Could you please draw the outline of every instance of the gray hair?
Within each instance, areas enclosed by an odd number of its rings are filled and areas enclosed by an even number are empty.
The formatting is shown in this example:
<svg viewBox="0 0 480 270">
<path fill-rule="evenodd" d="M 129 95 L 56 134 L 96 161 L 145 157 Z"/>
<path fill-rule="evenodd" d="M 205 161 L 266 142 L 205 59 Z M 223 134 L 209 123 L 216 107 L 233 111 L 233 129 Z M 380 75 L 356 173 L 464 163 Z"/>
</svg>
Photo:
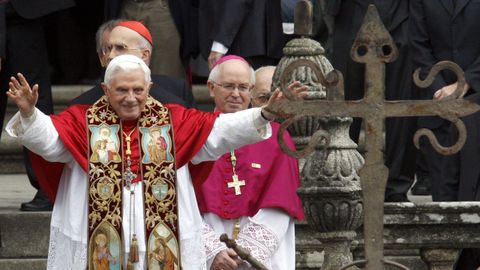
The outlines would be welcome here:
<svg viewBox="0 0 480 270">
<path fill-rule="evenodd" d="M 143 60 L 138 57 L 133 55 L 126 54 L 122 55 L 116 57 L 111 60 L 107 67 L 105 72 L 104 83 L 109 86 L 111 82 L 114 75 L 119 72 L 131 72 L 139 70 L 142 70 L 144 74 L 144 78 L 146 83 L 151 83 L 151 72 L 150 70 Z"/>
<path fill-rule="evenodd" d="M 127 29 L 129 29 L 136 32 L 138 36 L 137 44 L 140 50 L 141 49 L 145 49 L 149 51 L 150 53 L 148 59 L 146 59 L 146 64 L 149 65 L 150 65 L 151 60 L 152 56 L 152 52 L 153 48 L 152 44 L 144 37 L 138 33 L 136 31 L 129 28 Z"/>
<path fill-rule="evenodd" d="M 138 44 L 140 48 L 149 50 L 151 53 L 153 48 L 151 43 L 145 38 L 139 34 L 140 35 L 140 39 L 138 40 Z"/>
<path fill-rule="evenodd" d="M 270 65 L 266 66 L 263 66 L 259 68 L 256 70 L 255 71 L 255 75 L 256 75 L 261 72 L 265 70 L 273 70 L 273 72 L 276 68 L 276 66 Z"/>
<path fill-rule="evenodd" d="M 226 61 L 222 63 L 214 66 L 212 70 L 210 72 L 208 77 L 208 81 L 218 82 L 217 81 L 218 77 L 220 73 L 220 67 L 229 61 Z M 253 68 L 249 65 L 248 64 L 250 71 L 250 82 L 253 86 L 255 83 L 255 72 Z"/>
<path fill-rule="evenodd" d="M 95 36 L 96 44 L 96 51 L 98 54 L 102 53 L 105 46 L 105 44 L 103 44 L 103 37 L 104 33 L 109 32 L 110 32 L 121 22 L 126 20 L 122 19 L 113 19 L 115 20 L 111 20 L 107 21 L 101 25 L 100 26 L 97 31 Z"/>
</svg>

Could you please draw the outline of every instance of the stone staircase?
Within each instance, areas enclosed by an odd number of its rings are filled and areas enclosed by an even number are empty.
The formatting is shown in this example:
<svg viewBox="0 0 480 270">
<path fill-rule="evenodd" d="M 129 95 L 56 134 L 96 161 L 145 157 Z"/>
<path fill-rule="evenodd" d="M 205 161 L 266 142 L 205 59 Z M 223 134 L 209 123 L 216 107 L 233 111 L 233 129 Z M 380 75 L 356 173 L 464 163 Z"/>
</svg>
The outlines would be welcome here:
<svg viewBox="0 0 480 270">
<path fill-rule="evenodd" d="M 46 212 L 42 213 L 25 213 L 18 211 L 21 202 L 31 200 L 35 193 L 35 189 L 31 187 L 26 176 L 19 174 L 15 175 L 7 174 L 0 174 L 0 213 L 0 269 L 5 270 L 15 270 L 19 269 L 32 270 L 36 270 L 45 269 L 48 245 L 50 213 Z"/>
<path fill-rule="evenodd" d="M 50 216 L 50 212 L 26 213 L 15 210 L 0 210 L 0 269 L 5 270 L 37 270 L 46 269 L 46 260 L 48 249 Z"/>
</svg>

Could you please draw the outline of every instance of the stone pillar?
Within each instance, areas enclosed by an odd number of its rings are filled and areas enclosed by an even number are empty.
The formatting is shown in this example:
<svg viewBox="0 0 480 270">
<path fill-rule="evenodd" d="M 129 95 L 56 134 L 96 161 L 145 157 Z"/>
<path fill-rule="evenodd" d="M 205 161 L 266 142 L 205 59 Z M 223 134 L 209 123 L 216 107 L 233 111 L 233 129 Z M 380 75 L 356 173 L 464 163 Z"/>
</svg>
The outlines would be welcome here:
<svg viewBox="0 0 480 270">
<path fill-rule="evenodd" d="M 316 146 L 314 153 L 307 157 L 301 173 L 302 185 L 298 192 L 302 199 L 308 223 L 318 233 L 314 236 L 325 245 L 325 252 L 322 270 L 338 269 L 342 266 L 352 262 L 352 255 L 350 251 L 351 240 L 356 236 L 355 230 L 361 225 L 363 209 L 361 198 L 361 190 L 357 171 L 363 166 L 364 160 L 357 150 L 357 145 L 349 138 L 349 128 L 353 119 L 349 117 L 338 117 L 326 118 L 310 116 L 306 116 L 291 125 L 288 130 L 296 143 L 297 150 L 303 148 L 312 135 L 319 130 L 326 130 L 330 135 L 330 144 L 326 147 L 320 141 Z M 279 63 L 273 77 L 272 90 L 280 86 L 281 78 L 288 65 L 299 59 L 306 59 L 312 61 L 318 67 L 323 76 L 317 74 L 309 67 L 300 67 L 292 72 L 288 82 L 299 81 L 309 87 L 309 99 L 326 99 L 328 95 L 323 79 L 333 69 L 330 63 L 323 55 L 324 51 L 321 45 L 316 41 L 306 38 L 299 38 L 291 41 L 283 48 L 284 56 Z"/>
<path fill-rule="evenodd" d="M 439 249 L 427 248 L 421 248 L 420 252 L 422 260 L 427 264 L 430 270 L 449 270 L 453 269 L 454 264 L 458 255 L 459 251 L 458 249 L 445 249 L 437 248 Z"/>
</svg>

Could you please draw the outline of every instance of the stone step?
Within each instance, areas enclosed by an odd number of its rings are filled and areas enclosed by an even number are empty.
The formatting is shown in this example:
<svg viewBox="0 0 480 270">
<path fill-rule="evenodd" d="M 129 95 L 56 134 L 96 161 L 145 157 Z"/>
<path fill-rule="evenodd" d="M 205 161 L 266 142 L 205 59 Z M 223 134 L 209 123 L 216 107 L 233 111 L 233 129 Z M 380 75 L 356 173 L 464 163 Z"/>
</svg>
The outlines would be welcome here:
<svg viewBox="0 0 480 270">
<path fill-rule="evenodd" d="M 49 237 L 50 212 L 19 212 L 20 203 L 31 200 L 35 194 L 35 190 L 29 183 L 26 175 L 9 175 L 1 174 L 0 177 L 0 204 L 0 269 L 5 270 L 41 270 L 46 269 Z"/>
<path fill-rule="evenodd" d="M 31 185 L 26 174 L 0 174 L 0 186 L 2 187 L 0 190 L 0 210 L 2 213 L 7 210 L 13 211 L 19 209 L 22 202 L 26 202 L 31 200 L 35 196 L 36 190 Z"/>
<path fill-rule="evenodd" d="M 47 263 L 47 259 L 45 258 L 10 258 L 8 259 L 0 259 L 0 269 L 5 270 L 42 270 L 46 269 Z"/>
<path fill-rule="evenodd" d="M 4 259 L 27 258 L 46 258 L 48 253 L 49 237 L 49 228 L 51 213 L 49 212 L 41 212 L 29 213 L 16 210 L 0 210 L 0 258 Z"/>
<path fill-rule="evenodd" d="M 48 249 L 50 216 L 50 212 L 25 213 L 18 211 L 10 211 L 0 210 L 0 269 L 7 270 L 40 270 L 46 269 Z"/>
<path fill-rule="evenodd" d="M 2 135 L 0 139 L 0 174 L 12 174 L 25 173 L 25 168 L 24 168 L 22 147 L 13 139 L 2 132 Z M 60 112 L 66 108 L 71 100 L 84 92 L 89 90 L 92 86 L 90 85 L 54 85 L 52 88 L 52 93 L 54 101 L 54 107 L 56 113 Z M 206 111 L 213 111 L 213 100 L 209 95 L 207 87 L 203 85 L 194 85 L 192 89 L 197 105 L 198 109 Z M 16 107 L 10 101 L 7 105 L 6 122 L 17 112 Z"/>
</svg>

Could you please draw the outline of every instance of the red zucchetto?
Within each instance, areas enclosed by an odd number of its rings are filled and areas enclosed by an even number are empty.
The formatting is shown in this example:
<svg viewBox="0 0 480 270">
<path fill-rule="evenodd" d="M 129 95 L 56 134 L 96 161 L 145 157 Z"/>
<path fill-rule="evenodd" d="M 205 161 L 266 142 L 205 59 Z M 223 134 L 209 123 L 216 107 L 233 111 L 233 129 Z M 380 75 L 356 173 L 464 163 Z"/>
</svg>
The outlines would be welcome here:
<svg viewBox="0 0 480 270">
<path fill-rule="evenodd" d="M 118 24 L 118 26 L 122 26 L 130 29 L 138 33 L 142 36 L 149 41 L 149 42 L 153 47 L 153 40 L 150 32 L 143 23 L 142 23 L 138 21 L 123 21 Z"/>
</svg>

